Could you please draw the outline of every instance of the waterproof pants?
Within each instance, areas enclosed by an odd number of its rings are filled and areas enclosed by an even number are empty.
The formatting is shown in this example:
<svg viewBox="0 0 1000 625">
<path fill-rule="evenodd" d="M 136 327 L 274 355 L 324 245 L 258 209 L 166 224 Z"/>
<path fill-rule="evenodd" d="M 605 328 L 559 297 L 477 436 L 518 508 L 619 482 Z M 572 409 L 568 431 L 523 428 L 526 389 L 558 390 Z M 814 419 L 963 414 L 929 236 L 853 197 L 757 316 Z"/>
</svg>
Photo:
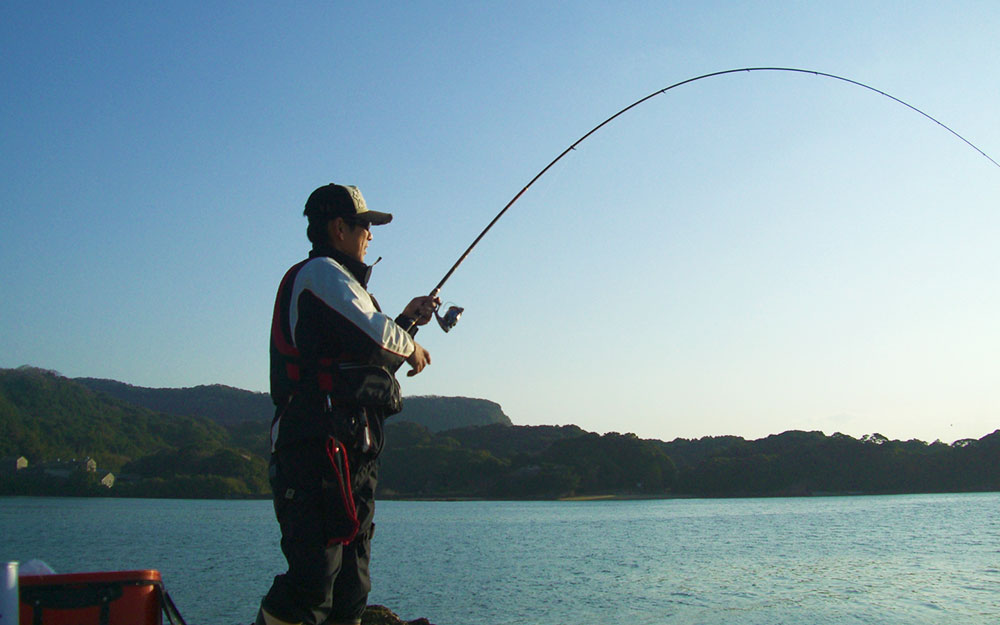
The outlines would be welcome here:
<svg viewBox="0 0 1000 625">
<path fill-rule="evenodd" d="M 350 543 L 329 542 L 330 526 L 342 512 L 342 502 L 330 496 L 339 490 L 329 488 L 329 460 L 324 439 L 307 439 L 281 448 L 272 454 L 270 476 L 276 516 L 281 530 L 281 547 L 288 564 L 288 571 L 276 578 L 261 604 L 270 614 L 289 623 L 303 623 L 307 625 L 359 621 L 366 606 L 371 585 L 369 575 L 370 543 L 373 532 L 374 496 L 377 479 L 377 463 L 373 457 L 350 455 L 360 466 L 351 466 L 353 494 L 359 526 L 356 537 Z"/>
</svg>

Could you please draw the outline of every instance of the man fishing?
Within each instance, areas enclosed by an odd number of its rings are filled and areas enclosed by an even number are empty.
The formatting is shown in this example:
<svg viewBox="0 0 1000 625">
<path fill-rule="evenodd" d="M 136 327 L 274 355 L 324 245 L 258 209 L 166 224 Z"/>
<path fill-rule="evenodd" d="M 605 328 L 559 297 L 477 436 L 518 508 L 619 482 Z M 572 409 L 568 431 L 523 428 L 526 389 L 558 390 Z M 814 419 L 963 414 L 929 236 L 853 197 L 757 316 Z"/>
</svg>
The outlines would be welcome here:
<svg viewBox="0 0 1000 625">
<path fill-rule="evenodd" d="M 549 163 L 514 196 L 473 241 L 428 296 L 414 298 L 395 320 L 385 316 L 366 289 L 371 267 L 363 263 L 373 225 L 388 224 L 393 215 L 368 210 L 358 188 L 331 184 L 315 190 L 306 203 L 307 234 L 314 247 L 309 258 L 292 267 L 281 282 L 275 307 L 271 335 L 271 395 L 277 407 L 271 434 L 272 454 L 270 473 L 276 513 L 282 532 L 281 546 L 289 565 L 288 573 L 276 577 L 258 612 L 257 625 L 329 625 L 360 622 L 370 587 L 368 568 L 376 476 L 376 459 L 383 443 L 383 419 L 401 409 L 400 390 L 393 373 L 406 361 L 412 368 L 407 375 L 417 375 L 430 361 L 429 353 L 413 340 L 417 326 L 426 324 L 441 303 L 437 296 L 448 279 L 499 219 L 545 173 L 590 136 L 620 116 L 658 95 L 700 80 L 746 72 L 783 72 L 811 74 L 856 85 L 892 99 L 938 124 L 1000 167 L 999 163 L 942 122 L 894 96 L 857 81 L 827 73 L 793 68 L 751 67 L 709 73 L 672 84 L 631 103 L 584 134 Z M 439 321 L 444 332 L 453 327 L 464 309 L 453 306 Z"/>
<path fill-rule="evenodd" d="M 279 285 L 272 322 L 270 349 L 271 396 L 277 408 L 271 431 L 271 461 L 269 473 L 276 516 L 281 528 L 281 548 L 289 565 L 286 573 L 276 576 L 259 609 L 256 625 L 325 625 L 360 623 L 370 589 L 369 564 L 378 456 L 383 447 L 383 419 L 401 410 L 400 390 L 394 374 L 404 362 L 411 366 L 408 376 L 417 374 L 432 362 L 427 351 L 413 339 L 418 326 L 426 324 L 441 302 L 434 296 L 415 297 L 395 319 L 385 315 L 367 289 L 372 267 L 363 263 L 374 225 L 389 224 L 393 215 L 368 209 L 358 187 L 330 184 L 316 189 L 306 201 L 307 235 L 313 246 L 308 258 L 289 269 Z"/>
</svg>

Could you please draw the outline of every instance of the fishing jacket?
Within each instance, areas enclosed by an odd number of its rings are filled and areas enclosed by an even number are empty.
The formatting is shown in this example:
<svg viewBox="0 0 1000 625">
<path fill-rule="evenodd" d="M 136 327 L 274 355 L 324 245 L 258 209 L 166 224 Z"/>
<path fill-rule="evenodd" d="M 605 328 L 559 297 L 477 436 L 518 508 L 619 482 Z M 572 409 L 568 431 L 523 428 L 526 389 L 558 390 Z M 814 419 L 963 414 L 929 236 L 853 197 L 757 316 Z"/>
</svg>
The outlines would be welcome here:
<svg viewBox="0 0 1000 625">
<path fill-rule="evenodd" d="M 382 313 L 375 299 L 366 289 L 372 268 L 330 247 L 316 247 L 307 258 L 289 269 L 280 283 L 273 312 L 270 342 L 270 383 L 272 400 L 277 408 L 271 433 L 272 451 L 280 445 L 307 438 L 330 435 L 345 404 L 361 382 L 344 371 L 373 365 L 384 369 L 386 375 L 395 385 L 394 373 L 414 351 L 416 327 L 409 318 L 400 315 L 395 320 Z M 381 417 L 378 424 L 371 424 L 381 430 Z M 404 327 L 413 325 L 409 333 Z"/>
</svg>

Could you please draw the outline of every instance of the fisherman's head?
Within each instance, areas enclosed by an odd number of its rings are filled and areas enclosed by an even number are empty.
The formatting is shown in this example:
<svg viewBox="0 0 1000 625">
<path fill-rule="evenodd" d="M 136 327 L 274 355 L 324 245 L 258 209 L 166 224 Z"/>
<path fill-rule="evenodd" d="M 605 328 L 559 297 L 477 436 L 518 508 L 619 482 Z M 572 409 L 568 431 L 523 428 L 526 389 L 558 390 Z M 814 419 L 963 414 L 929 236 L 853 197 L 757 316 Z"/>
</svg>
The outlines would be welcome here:
<svg viewBox="0 0 1000 625">
<path fill-rule="evenodd" d="M 388 224 L 392 219 L 392 214 L 368 210 L 364 199 L 359 189 L 355 186 L 331 184 L 315 189 L 309 197 L 305 206 L 304 214 L 308 219 L 307 235 L 314 247 L 328 245 L 362 262 L 371 238 L 370 226 Z"/>
</svg>

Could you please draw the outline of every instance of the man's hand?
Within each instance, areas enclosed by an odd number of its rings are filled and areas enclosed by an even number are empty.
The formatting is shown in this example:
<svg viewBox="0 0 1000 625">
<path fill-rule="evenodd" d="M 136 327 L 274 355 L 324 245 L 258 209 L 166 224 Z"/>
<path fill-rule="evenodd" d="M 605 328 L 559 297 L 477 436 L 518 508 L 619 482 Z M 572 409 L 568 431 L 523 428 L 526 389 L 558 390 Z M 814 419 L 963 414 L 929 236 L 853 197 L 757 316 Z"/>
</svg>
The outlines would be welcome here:
<svg viewBox="0 0 1000 625">
<path fill-rule="evenodd" d="M 407 376 L 411 377 L 416 375 L 422 371 L 427 365 L 431 364 L 431 358 L 429 353 L 418 343 L 414 342 L 415 349 L 411 355 L 405 361 L 412 367 L 410 371 L 407 372 Z"/>
<path fill-rule="evenodd" d="M 424 325 L 429 322 L 433 314 L 441 304 L 440 297 L 422 296 L 415 298 L 407 305 L 402 314 L 410 318 L 415 320 L 416 325 Z"/>
</svg>

